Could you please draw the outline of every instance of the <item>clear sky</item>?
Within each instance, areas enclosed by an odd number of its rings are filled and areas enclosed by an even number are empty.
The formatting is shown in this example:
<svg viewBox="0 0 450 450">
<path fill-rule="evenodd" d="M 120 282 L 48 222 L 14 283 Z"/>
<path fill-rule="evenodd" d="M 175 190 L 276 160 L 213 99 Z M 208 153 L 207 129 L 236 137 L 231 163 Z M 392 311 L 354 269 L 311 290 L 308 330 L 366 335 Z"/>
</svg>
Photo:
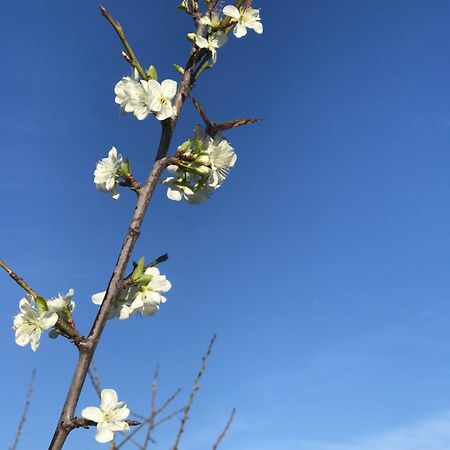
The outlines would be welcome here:
<svg viewBox="0 0 450 450">
<path fill-rule="evenodd" d="M 104 386 L 114 388 L 135 412 L 148 412 L 150 378 L 156 363 L 161 365 L 161 401 L 179 386 L 186 397 L 212 333 L 219 334 L 181 449 L 209 450 L 225 423 L 232 407 L 237 406 L 236 421 L 221 447 L 226 450 L 442 450 L 450 448 L 449 175 L 450 106 L 448 48 L 450 3 L 444 0 L 258 1 L 254 7 L 260 7 L 265 33 L 232 40 L 219 52 L 216 68 L 206 73 L 194 92 L 216 121 L 245 117 L 263 117 L 266 121 L 227 133 L 238 155 L 237 164 L 222 188 L 206 203 L 196 207 L 167 200 L 163 186 L 156 193 L 133 259 L 169 253 L 171 259 L 161 267 L 174 286 L 159 314 L 149 319 L 109 322 L 96 357 Z M 118 202 L 96 191 L 92 176 L 95 164 L 113 146 L 130 158 L 138 179 L 146 177 L 158 139 L 159 125 L 152 117 L 142 122 L 121 114 L 114 102 L 113 87 L 130 70 L 120 55 L 121 44 L 92 1 L 21 0 L 2 4 L 0 135 L 1 190 L 0 255 L 37 290 L 47 297 L 75 288 L 77 326 L 86 334 L 98 308 L 89 299 L 93 293 L 104 290 L 119 251 L 134 204 L 133 193 L 125 191 Z M 4 274 L 0 274 L 0 358 L 2 362 L 0 422 L 0 448 L 5 448 L 13 442 L 32 368 L 37 368 L 35 391 L 19 449 L 45 449 L 50 441 L 76 360 L 75 348 L 61 338 L 53 342 L 44 336 L 38 353 L 15 345 L 11 324 L 23 292 Z M 105 5 L 122 24 L 142 63 L 156 65 L 161 79 L 179 77 L 170 64 L 184 65 L 189 47 L 184 35 L 193 30 L 190 18 L 175 10 L 176 1 L 105 0 Z M 171 151 L 184 140 L 199 121 L 191 105 L 185 106 Z M 98 449 L 93 430 L 72 432 L 66 449 Z M 170 448 L 174 429 L 168 426 L 155 435 L 161 448 Z M 89 383 L 83 392 L 79 409 L 98 403 Z"/>
</svg>

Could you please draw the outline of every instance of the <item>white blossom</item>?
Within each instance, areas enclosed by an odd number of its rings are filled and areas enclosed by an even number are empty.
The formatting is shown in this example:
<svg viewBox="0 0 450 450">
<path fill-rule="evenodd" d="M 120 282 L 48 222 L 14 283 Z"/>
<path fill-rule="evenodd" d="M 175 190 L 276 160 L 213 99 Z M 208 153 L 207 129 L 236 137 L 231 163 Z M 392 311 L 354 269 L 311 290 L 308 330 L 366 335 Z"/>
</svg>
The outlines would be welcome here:
<svg viewBox="0 0 450 450">
<path fill-rule="evenodd" d="M 69 289 L 68 293 L 63 295 L 61 293 L 57 296 L 47 301 L 47 304 L 49 311 L 57 313 L 63 311 L 66 307 L 69 312 L 71 312 L 75 309 L 75 302 L 73 301 L 74 291 L 73 289 Z"/>
<path fill-rule="evenodd" d="M 125 286 L 121 291 L 118 296 L 113 302 L 111 310 L 108 319 L 113 319 L 111 318 L 117 317 L 121 320 L 125 320 L 129 318 L 133 311 L 131 310 L 130 306 L 133 301 L 135 296 L 137 292 L 136 287 L 132 286 Z M 93 304 L 101 305 L 105 297 L 106 291 L 105 291 L 94 294 L 92 297 Z"/>
<path fill-rule="evenodd" d="M 161 292 L 165 293 L 171 289 L 171 284 L 165 275 L 161 275 L 157 267 L 149 267 L 144 271 L 144 275 L 152 277 L 151 279 L 147 284 L 141 285 L 139 291 L 136 295 L 134 300 L 130 306 L 132 312 L 140 312 L 145 316 L 153 315 L 158 311 L 160 303 L 166 303 L 166 298 L 160 294 Z"/>
<path fill-rule="evenodd" d="M 142 275 L 150 279 L 143 283 L 141 282 L 124 287 L 119 294 L 118 298 L 114 301 L 108 318 L 111 319 L 117 317 L 121 320 L 128 319 L 132 314 L 141 313 L 145 316 L 153 315 L 159 308 L 159 303 L 166 303 L 166 298 L 160 294 L 171 290 L 171 284 L 165 275 L 160 274 L 159 270 L 155 267 L 150 267 L 145 270 Z M 101 305 L 104 300 L 106 292 L 101 292 L 91 296 L 94 304 Z"/>
<path fill-rule="evenodd" d="M 200 48 L 204 48 L 211 52 L 212 58 L 213 63 L 215 63 L 217 59 L 217 49 L 224 45 L 227 40 L 227 35 L 221 31 L 208 35 L 207 39 L 201 36 L 196 35 L 195 40 L 195 44 Z"/>
<path fill-rule="evenodd" d="M 219 188 L 228 174 L 229 168 L 234 167 L 237 157 L 237 156 L 233 149 L 227 141 L 224 139 L 217 144 L 211 142 L 206 151 L 209 153 L 211 168 L 211 172 L 208 181 L 209 186 L 215 189 Z"/>
<path fill-rule="evenodd" d="M 117 200 L 120 195 L 116 188 L 118 172 L 123 161 L 122 156 L 118 154 L 116 148 L 112 147 L 108 153 L 108 157 L 101 160 L 97 163 L 94 173 L 94 182 L 99 190 L 103 192 L 111 192 L 113 199 Z"/>
<path fill-rule="evenodd" d="M 221 19 L 219 15 L 215 12 L 214 11 L 211 13 L 211 17 L 206 16 L 201 17 L 200 22 L 201 24 L 209 26 L 213 28 L 218 28 L 220 25 Z"/>
<path fill-rule="evenodd" d="M 233 30 L 233 34 L 238 38 L 244 37 L 247 33 L 247 28 L 253 29 L 256 33 L 261 34 L 263 33 L 263 26 L 260 20 L 259 10 L 251 8 L 242 8 L 239 10 L 233 5 L 229 5 L 223 8 L 224 15 L 231 17 L 231 20 L 237 22 Z"/>
<path fill-rule="evenodd" d="M 136 113 L 136 110 L 140 110 L 145 94 L 144 90 L 139 80 L 139 74 L 135 68 L 131 77 L 123 77 L 116 85 L 114 91 L 116 95 L 115 102 L 120 105 L 122 112 L 127 113 Z"/>
<path fill-rule="evenodd" d="M 124 431 L 129 430 L 129 426 L 127 422 L 123 421 L 129 416 L 130 411 L 124 402 L 119 402 L 116 391 L 112 389 L 103 389 L 101 392 L 101 402 L 100 407 L 95 407 L 93 406 L 84 408 L 81 414 L 83 418 L 97 423 L 97 429 L 95 438 L 97 442 L 104 443 L 114 440 L 114 433 L 118 431 Z"/>
<path fill-rule="evenodd" d="M 19 346 L 23 346 L 30 344 L 33 351 L 37 350 L 40 344 L 40 337 L 42 332 L 54 326 L 58 319 L 58 315 L 52 311 L 39 311 L 37 308 L 36 302 L 32 296 L 28 294 L 20 300 L 19 307 L 21 312 L 14 317 L 13 328 L 15 331 L 15 341 Z"/>
<path fill-rule="evenodd" d="M 191 204 L 199 204 L 203 202 L 209 198 L 211 194 L 211 190 L 208 186 L 204 186 L 196 189 L 194 189 L 186 184 L 186 182 L 183 178 L 167 177 L 163 182 L 168 188 L 167 192 L 167 196 L 170 200 L 177 201 L 185 200 Z"/>
<path fill-rule="evenodd" d="M 176 94 L 177 88 L 177 84 L 174 80 L 167 79 L 160 84 L 157 80 L 141 81 L 145 92 L 144 105 L 138 118 L 143 117 L 146 113 L 148 111 L 155 113 L 157 119 L 162 121 L 170 117 L 175 113 L 175 109 L 172 104 L 171 101 Z"/>
</svg>

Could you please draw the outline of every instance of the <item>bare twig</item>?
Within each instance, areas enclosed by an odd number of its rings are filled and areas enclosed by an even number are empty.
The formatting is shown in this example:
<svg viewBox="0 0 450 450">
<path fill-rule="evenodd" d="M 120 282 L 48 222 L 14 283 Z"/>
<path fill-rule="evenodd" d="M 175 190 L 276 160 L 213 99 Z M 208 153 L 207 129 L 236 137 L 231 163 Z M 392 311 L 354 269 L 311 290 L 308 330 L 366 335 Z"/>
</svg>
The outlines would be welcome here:
<svg viewBox="0 0 450 450">
<path fill-rule="evenodd" d="M 236 119 L 228 122 L 216 123 L 210 120 L 205 111 L 196 98 L 191 95 L 189 95 L 195 107 L 196 108 L 205 124 L 206 129 L 208 134 L 215 135 L 218 131 L 222 131 L 244 125 L 255 123 L 264 120 L 262 119 Z"/>
<path fill-rule="evenodd" d="M 4 269 L 13 280 L 29 294 L 30 294 L 36 301 L 39 296 L 28 284 L 25 280 L 17 275 L 4 261 L 0 259 L 0 267 Z"/>
<path fill-rule="evenodd" d="M 148 80 L 148 75 L 142 67 L 135 55 L 125 35 L 121 26 L 117 21 L 113 19 L 109 12 L 104 7 L 100 5 L 100 9 L 101 13 L 109 22 L 113 27 L 120 39 L 126 50 L 126 53 L 122 52 L 125 58 L 139 73 L 142 79 Z"/>
<path fill-rule="evenodd" d="M 195 397 L 200 387 L 200 381 L 203 374 L 206 368 L 206 364 L 209 357 L 212 351 L 213 346 L 217 336 L 214 334 L 209 344 L 207 351 L 202 358 L 201 366 L 196 378 L 195 378 L 192 390 L 191 390 L 187 406 L 183 410 L 184 414 L 180 422 L 180 426 L 172 450 L 178 450 L 179 443 L 187 421 L 189 420 L 189 414 Z"/>
<path fill-rule="evenodd" d="M 225 427 L 215 443 L 212 448 L 212 450 L 216 450 L 218 446 L 226 434 L 232 423 L 236 410 L 237 409 L 233 408 L 232 412 L 225 426 Z"/>
<path fill-rule="evenodd" d="M 9 450 L 16 450 L 23 428 L 25 422 L 27 418 L 27 415 L 33 389 L 35 378 L 36 373 L 36 369 L 33 369 L 31 379 L 26 397 L 25 404 L 17 430 L 15 437 L 15 440 L 12 446 Z"/>
<path fill-rule="evenodd" d="M 158 365 L 155 370 L 152 382 L 152 387 L 151 392 L 152 390 L 151 401 L 151 409 L 150 414 L 148 420 L 148 429 L 142 447 L 143 450 L 147 449 L 149 441 L 151 440 L 151 435 L 154 425 L 154 420 L 156 413 L 156 406 L 155 408 L 158 381 L 159 369 Z"/>
</svg>

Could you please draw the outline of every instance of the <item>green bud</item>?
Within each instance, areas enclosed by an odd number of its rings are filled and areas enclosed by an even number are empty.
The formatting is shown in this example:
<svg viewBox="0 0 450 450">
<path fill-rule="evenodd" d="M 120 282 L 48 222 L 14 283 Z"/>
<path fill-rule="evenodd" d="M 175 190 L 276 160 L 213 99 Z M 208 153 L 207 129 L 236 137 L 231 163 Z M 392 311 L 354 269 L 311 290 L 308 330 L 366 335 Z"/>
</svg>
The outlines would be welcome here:
<svg viewBox="0 0 450 450">
<path fill-rule="evenodd" d="M 187 39 L 193 42 L 195 42 L 196 37 L 196 33 L 188 33 L 187 35 Z"/>
<path fill-rule="evenodd" d="M 208 154 L 206 153 L 200 153 L 200 154 L 195 160 L 195 162 L 201 165 L 205 165 L 206 166 L 210 164 L 210 159 Z"/>
<path fill-rule="evenodd" d="M 210 169 L 206 166 L 205 165 L 201 165 L 201 166 L 195 168 L 195 170 L 198 174 L 203 175 L 208 175 L 210 173 Z"/>
<path fill-rule="evenodd" d="M 178 150 L 184 153 L 189 150 L 190 147 L 192 143 L 191 144 L 191 140 L 188 140 L 184 142 L 178 147 Z"/>
<path fill-rule="evenodd" d="M 194 143 L 194 148 L 196 153 L 201 153 L 203 149 L 203 144 L 201 140 L 197 139 Z"/>
<path fill-rule="evenodd" d="M 149 78 L 157 81 L 158 80 L 158 76 L 156 68 L 152 65 L 147 69 L 147 71 L 146 72 Z"/>
<path fill-rule="evenodd" d="M 48 311 L 48 306 L 46 301 L 44 297 L 38 296 L 36 299 L 37 307 L 38 305 L 38 310 L 42 312 Z"/>
<path fill-rule="evenodd" d="M 144 270 L 144 257 L 142 257 L 138 262 L 138 263 L 133 271 L 132 276 L 133 280 L 136 280 L 143 274 Z"/>
<path fill-rule="evenodd" d="M 180 66 L 176 64 L 173 64 L 173 66 L 177 72 L 178 72 L 182 75 L 184 75 L 184 68 L 183 68 Z"/>
</svg>

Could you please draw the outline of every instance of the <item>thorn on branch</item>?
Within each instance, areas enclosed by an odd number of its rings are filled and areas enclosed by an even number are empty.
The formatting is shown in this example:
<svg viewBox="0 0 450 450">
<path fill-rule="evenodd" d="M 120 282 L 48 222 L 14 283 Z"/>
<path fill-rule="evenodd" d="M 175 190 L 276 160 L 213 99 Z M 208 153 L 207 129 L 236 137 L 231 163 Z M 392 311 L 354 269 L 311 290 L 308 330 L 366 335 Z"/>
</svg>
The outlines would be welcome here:
<svg viewBox="0 0 450 450">
<path fill-rule="evenodd" d="M 219 123 L 216 123 L 210 120 L 205 111 L 196 98 L 191 95 L 189 95 L 195 107 L 199 113 L 203 121 L 204 121 L 207 132 L 211 135 L 215 135 L 219 131 L 223 131 L 240 126 L 258 122 L 264 119 L 238 119 L 231 121 Z"/>
</svg>

